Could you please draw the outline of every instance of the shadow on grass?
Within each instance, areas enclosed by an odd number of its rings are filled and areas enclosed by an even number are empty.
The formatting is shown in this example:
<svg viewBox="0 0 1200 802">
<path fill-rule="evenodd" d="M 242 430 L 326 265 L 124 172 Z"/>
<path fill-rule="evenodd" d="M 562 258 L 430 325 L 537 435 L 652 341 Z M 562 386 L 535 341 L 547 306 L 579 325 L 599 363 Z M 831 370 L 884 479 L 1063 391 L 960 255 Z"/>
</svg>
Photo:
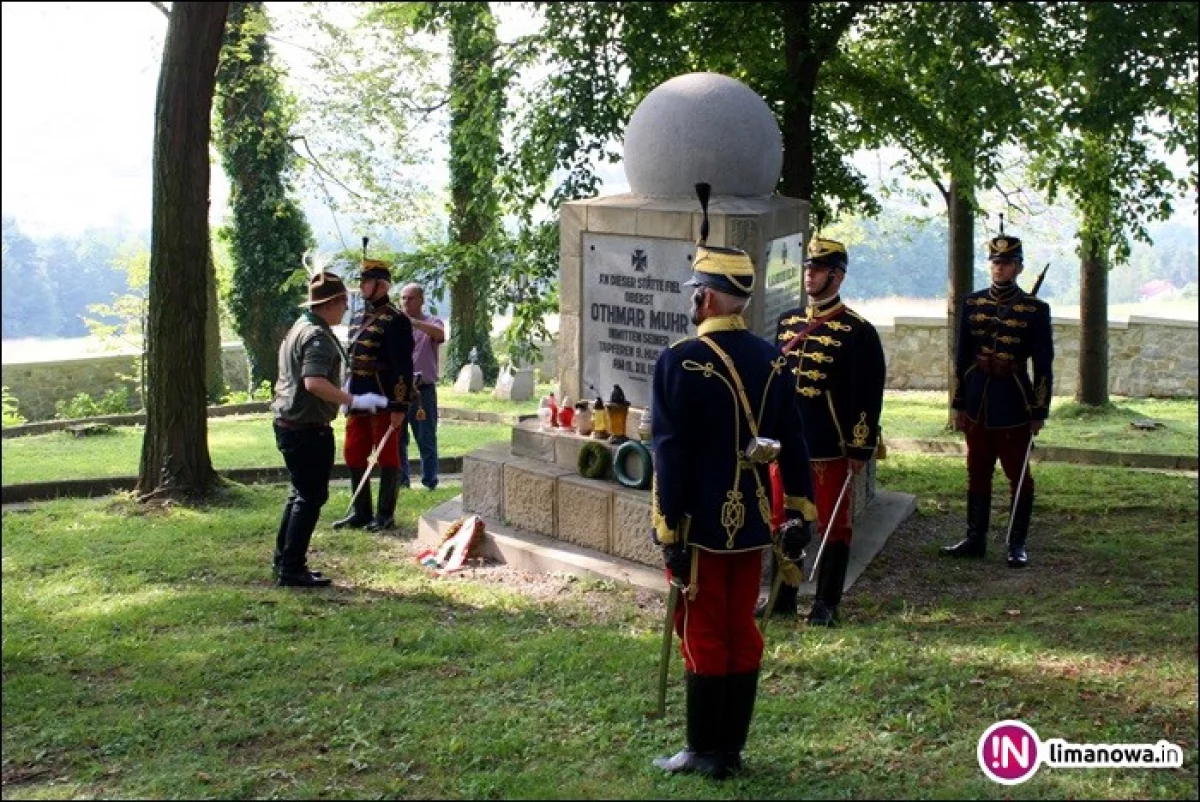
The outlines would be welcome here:
<svg viewBox="0 0 1200 802">
<path fill-rule="evenodd" d="M 999 548 L 982 564 L 941 560 L 935 548 L 962 533 L 962 503 L 934 487 L 925 513 L 906 522 L 844 600 L 845 628 L 817 632 L 781 622 L 768 632 L 760 697 L 746 758 L 752 772 L 728 784 L 662 776 L 648 762 L 683 745 L 681 660 L 674 656 L 666 719 L 647 717 L 654 704 L 662 605 L 626 589 L 563 581 L 547 598 L 535 599 L 478 571 L 470 578 L 435 579 L 416 566 L 410 547 L 418 513 L 458 491 L 402 495 L 396 535 L 333 531 L 327 524 L 349 501 L 345 489 L 334 492 L 312 547 L 314 566 L 329 571 L 337 585 L 324 591 L 269 586 L 269 560 L 283 488 L 241 487 L 233 504 L 130 518 L 104 502 L 59 501 L 4 516 L 4 717 L 5 795 L 256 797 L 669 798 L 993 797 L 997 792 L 975 765 L 975 742 L 988 724 L 1021 717 L 1043 736 L 1090 742 L 1174 742 L 1184 746 L 1188 767 L 1196 761 L 1195 513 L 1181 491 L 1158 489 L 1164 505 L 1152 522 L 1140 514 L 1097 513 L 1110 480 L 1093 477 L 1084 493 L 1064 490 L 1035 513 L 1034 566 L 1025 572 L 1008 571 Z M 1049 797 L 1194 797 L 1195 772 L 1043 770 L 1013 795 Z M 1113 531 L 1137 531 L 1141 540 L 1113 538 Z M 1067 479 L 1042 471 L 1047 488 Z"/>
</svg>

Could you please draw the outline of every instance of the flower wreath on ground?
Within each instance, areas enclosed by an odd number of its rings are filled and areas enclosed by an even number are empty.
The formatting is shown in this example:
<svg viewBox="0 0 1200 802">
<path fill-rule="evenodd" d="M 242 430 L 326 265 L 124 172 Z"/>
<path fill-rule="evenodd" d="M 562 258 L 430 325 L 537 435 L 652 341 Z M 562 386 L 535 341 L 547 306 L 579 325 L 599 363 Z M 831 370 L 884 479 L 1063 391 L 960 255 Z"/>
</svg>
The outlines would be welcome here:
<svg viewBox="0 0 1200 802">
<path fill-rule="evenodd" d="M 433 570 L 438 576 L 461 570 L 469 559 L 482 560 L 482 547 L 486 526 L 482 518 L 473 515 L 458 518 L 449 527 L 439 548 L 421 551 L 416 560 L 422 565 Z"/>
</svg>

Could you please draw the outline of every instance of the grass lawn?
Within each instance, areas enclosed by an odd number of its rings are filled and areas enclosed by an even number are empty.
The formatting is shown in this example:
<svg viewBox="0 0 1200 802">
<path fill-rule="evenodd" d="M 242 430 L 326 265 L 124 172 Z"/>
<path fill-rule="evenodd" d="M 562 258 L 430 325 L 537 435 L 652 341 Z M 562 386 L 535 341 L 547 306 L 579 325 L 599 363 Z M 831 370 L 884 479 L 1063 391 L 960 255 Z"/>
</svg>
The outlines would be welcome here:
<svg viewBox="0 0 1200 802">
<path fill-rule="evenodd" d="M 1038 445 L 1143 453 L 1184 455 L 1197 453 L 1198 437 L 1198 404 L 1196 399 L 1141 399 L 1113 397 L 1111 408 L 1098 411 L 1079 405 L 1067 398 L 1054 398 L 1050 417 L 1038 439 Z M 887 391 L 880 422 L 885 441 L 892 438 L 963 440 L 963 434 L 945 430 L 948 418 L 946 393 L 939 391 Z M 1133 420 L 1151 418 L 1163 424 L 1162 428 L 1151 430 L 1134 429 L 1130 424 Z"/>
<path fill-rule="evenodd" d="M 401 494 L 399 536 L 333 532 L 328 523 L 349 501 L 344 486 L 335 489 L 313 543 L 312 562 L 336 579 L 332 590 L 302 591 L 270 586 L 268 564 L 283 488 L 235 486 L 218 507 L 141 510 L 125 499 L 59 500 L 3 513 L 3 798 L 779 798 L 1197 798 L 1197 484 L 1195 478 L 1048 463 L 1035 467 L 1040 497 L 1029 542 L 1033 564 L 1025 573 L 1005 569 L 999 547 L 982 564 L 945 561 L 936 547 L 958 537 L 964 524 L 963 467 L 955 460 L 895 454 L 880 464 L 880 485 L 919 494 L 920 505 L 845 598 L 843 628 L 817 632 L 780 620 L 768 631 L 761 690 L 747 753 L 748 775 L 723 784 L 665 776 L 649 764 L 683 743 L 683 697 L 676 655 L 665 721 L 652 718 L 663 598 L 612 584 L 551 577 L 533 594 L 510 569 L 481 568 L 455 578 L 433 579 L 415 564 L 410 540 L 419 510 L 459 491 Z M 1041 769 L 1028 783 L 1003 789 L 984 778 L 975 761 L 976 741 L 987 725 L 1018 717 L 1040 734 L 1081 743 L 1153 743 L 1163 738 L 1185 749 L 1183 770 Z M 992 542 L 1004 535 L 999 491 Z"/>
<path fill-rule="evenodd" d="M 80 478 L 137 475 L 144 431 L 141 426 L 121 426 L 106 434 L 77 438 L 65 431 L 2 440 L 3 463 L 0 467 L 4 485 Z M 275 445 L 271 419 L 268 414 L 209 418 L 208 425 L 210 455 L 215 469 L 267 467 L 283 467 L 283 460 Z M 438 421 L 439 456 L 460 456 L 490 442 L 507 442 L 510 438 L 511 425 L 448 421 Z M 339 416 L 333 423 L 339 448 L 343 440 L 345 419 Z M 409 443 L 410 459 L 419 456 L 415 443 Z"/>
<path fill-rule="evenodd" d="M 542 383 L 535 385 L 533 396 L 525 401 L 519 402 L 496 400 L 492 395 L 492 387 L 488 387 L 484 393 L 460 393 L 455 391 L 452 383 L 439 385 L 437 389 L 439 407 L 478 411 L 518 414 L 536 414 L 541 397 L 554 391 L 554 384 Z M 581 399 L 571 399 L 576 402 Z"/>
</svg>

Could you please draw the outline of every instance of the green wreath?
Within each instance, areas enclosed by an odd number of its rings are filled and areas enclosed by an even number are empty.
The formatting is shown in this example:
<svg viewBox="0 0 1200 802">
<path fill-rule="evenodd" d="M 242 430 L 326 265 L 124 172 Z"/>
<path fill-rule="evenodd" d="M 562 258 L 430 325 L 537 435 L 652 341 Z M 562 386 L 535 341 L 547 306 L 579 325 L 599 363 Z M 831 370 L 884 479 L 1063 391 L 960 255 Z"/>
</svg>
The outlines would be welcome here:
<svg viewBox="0 0 1200 802">
<path fill-rule="evenodd" d="M 596 441 L 589 441 L 583 445 L 579 452 L 577 465 L 580 475 L 586 478 L 597 479 L 604 479 L 607 475 L 612 462 L 612 455 L 610 449 L 603 443 Z"/>
<path fill-rule="evenodd" d="M 617 482 L 625 487 L 634 489 L 643 490 L 650 486 L 652 477 L 652 459 L 649 451 L 643 443 L 633 440 L 628 440 L 617 449 L 613 462 L 613 469 Z M 626 464 L 631 455 L 636 458 L 640 468 L 636 476 L 631 476 L 626 470 Z"/>
</svg>

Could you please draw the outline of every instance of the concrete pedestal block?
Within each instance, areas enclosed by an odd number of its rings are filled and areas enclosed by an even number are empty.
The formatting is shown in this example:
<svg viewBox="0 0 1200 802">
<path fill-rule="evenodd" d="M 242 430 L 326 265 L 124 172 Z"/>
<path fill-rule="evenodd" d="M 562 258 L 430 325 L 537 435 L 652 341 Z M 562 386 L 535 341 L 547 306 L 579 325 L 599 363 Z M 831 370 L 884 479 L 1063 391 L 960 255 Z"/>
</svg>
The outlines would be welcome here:
<svg viewBox="0 0 1200 802">
<path fill-rule="evenodd" d="M 516 527 L 552 537 L 557 533 L 557 500 L 556 485 L 558 478 L 572 473 L 555 465 L 527 459 L 512 458 L 504 464 L 503 483 L 503 505 L 504 521 Z"/>
<path fill-rule="evenodd" d="M 613 490 L 612 543 L 611 554 L 653 567 L 662 567 L 661 549 L 651 541 L 651 500 L 649 491 L 640 491 L 614 486 Z"/>
<path fill-rule="evenodd" d="M 612 491 L 606 482 L 568 475 L 559 478 L 557 488 L 558 519 L 556 536 L 561 540 L 611 554 L 610 534 L 612 515 Z"/>
<path fill-rule="evenodd" d="M 499 522 L 503 516 L 503 472 L 504 462 L 508 458 L 507 450 L 498 448 L 494 450 L 479 449 L 463 457 L 463 505 L 466 510 Z"/>
<path fill-rule="evenodd" d="M 539 422 L 535 419 L 522 421 L 512 429 L 511 444 L 512 454 L 516 456 L 553 463 L 555 459 L 555 440 L 559 435 L 553 433 L 539 431 Z"/>
</svg>

